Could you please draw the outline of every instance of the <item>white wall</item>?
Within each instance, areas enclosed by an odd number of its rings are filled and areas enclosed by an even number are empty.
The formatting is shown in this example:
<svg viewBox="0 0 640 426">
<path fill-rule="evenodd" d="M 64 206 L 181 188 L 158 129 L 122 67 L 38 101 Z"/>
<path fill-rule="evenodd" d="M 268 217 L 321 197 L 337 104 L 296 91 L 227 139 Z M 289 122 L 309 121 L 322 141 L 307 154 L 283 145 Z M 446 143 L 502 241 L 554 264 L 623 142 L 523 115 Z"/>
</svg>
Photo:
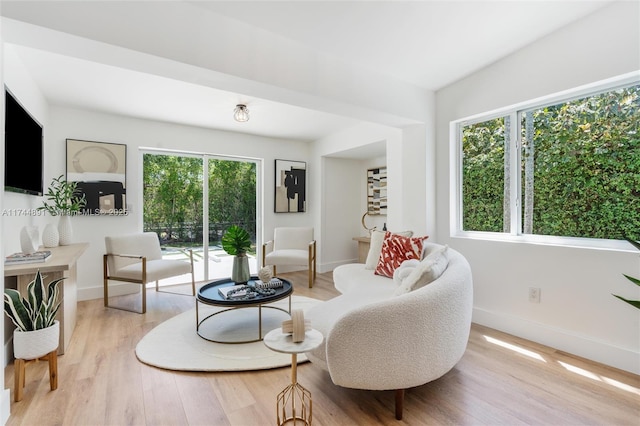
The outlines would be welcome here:
<svg viewBox="0 0 640 426">
<path fill-rule="evenodd" d="M 322 244 L 317 248 L 322 254 L 322 266 L 318 269 L 323 272 L 332 270 L 338 265 L 357 261 L 357 255 L 356 242 L 351 239 L 360 235 L 360 228 L 359 219 L 362 212 L 360 193 L 366 182 L 358 160 L 327 157 L 321 157 L 322 171 L 321 192 L 323 200 L 321 210 L 321 226 Z"/>
<path fill-rule="evenodd" d="M 44 145 L 45 158 L 50 152 L 50 148 L 47 143 L 49 127 L 48 122 L 48 106 L 44 97 L 12 49 L 5 45 L 4 52 L 4 83 L 25 109 L 43 125 Z M 44 224 L 46 219 L 41 211 L 34 214 L 27 214 L 42 204 L 42 197 L 8 192 L 4 192 L 3 187 L 4 205 L 2 231 L 3 248 L 7 254 L 21 251 L 19 236 L 21 228 L 26 225 L 33 225 L 38 226 Z M 52 176 L 49 168 L 45 165 L 45 186 Z"/>
<path fill-rule="evenodd" d="M 74 240 L 90 242 L 90 247 L 78 263 L 78 299 L 83 300 L 102 297 L 102 255 L 104 251 L 104 236 L 141 231 L 141 216 L 141 160 L 140 147 L 149 147 L 255 158 L 263 161 L 263 193 L 264 239 L 270 239 L 275 226 L 312 226 L 314 204 L 311 199 L 306 213 L 273 214 L 274 188 L 274 159 L 285 159 L 305 161 L 310 172 L 317 167 L 310 155 L 310 144 L 303 142 L 271 139 L 244 134 L 218 131 L 104 114 L 55 106 L 50 108 L 50 121 L 47 144 L 50 148 L 47 158 L 49 173 L 55 175 L 65 173 L 65 146 L 67 138 L 103 142 L 127 144 L 127 204 L 133 207 L 130 216 L 73 216 Z"/>
<path fill-rule="evenodd" d="M 638 20 L 640 13 L 637 1 L 614 4 L 549 36 L 437 93 L 437 223 L 440 240 L 463 253 L 471 264 L 474 276 L 474 321 L 572 353 L 640 374 L 640 314 L 638 310 L 612 297 L 612 292 L 638 299 L 640 294 L 621 274 L 639 276 L 640 268 L 637 252 L 626 252 L 450 238 L 449 229 L 449 163 L 449 123 L 453 120 L 510 105 L 640 69 L 640 38 Z M 541 304 L 528 303 L 529 286 L 541 287 Z"/>
<path fill-rule="evenodd" d="M 388 215 L 367 218 L 367 226 L 382 229 L 384 222 L 391 231 L 413 230 L 416 235 L 435 235 L 435 228 L 435 168 L 428 166 L 434 163 L 433 156 L 435 152 L 435 128 L 433 114 L 424 116 L 424 124 L 414 124 L 401 129 L 369 123 L 362 123 L 314 142 L 314 157 L 322 160 L 321 175 L 316 176 L 316 181 L 320 187 L 318 193 L 322 194 L 321 215 L 315 218 L 316 228 L 321 230 L 324 246 L 319 249 L 323 254 L 323 268 L 328 271 L 341 264 L 352 262 L 357 258 L 357 243 L 351 238 L 366 234 L 361 223 L 362 214 L 367 211 L 366 186 L 366 168 L 387 165 Z M 386 156 L 359 160 L 339 158 L 342 153 L 382 142 L 386 144 Z M 431 94 L 426 97 L 425 103 L 431 111 L 435 105 L 435 96 Z M 357 202 L 353 194 L 359 194 Z M 341 221 L 338 226 L 334 220 Z"/>
<path fill-rule="evenodd" d="M 0 423 L 4 425 L 7 421 L 10 414 L 10 389 L 6 388 L 0 387 L 2 389 L 0 397 Z M 3 87 L 5 81 L 3 67 L 5 55 L 2 36 L 1 23 L 0 24 L 0 87 Z M 0 383 L 4 383 L 4 367 L 8 357 L 5 351 L 0 351 L 0 363 L 3 367 L 0 373 Z M 0 101 L 0 129 L 4 129 L 4 121 L 5 111 L 4 96 Z M 0 144 L 0 164 L 4 164 L 5 159 L 4 144 Z M 0 330 L 4 330 L 5 318 L 3 314 L 0 319 Z M 0 173 L 0 188 L 4 188 L 4 173 Z M 0 192 L 0 212 L 4 207 L 3 194 Z M 0 274 L 4 277 L 4 262 L 0 262 Z M 4 217 L 0 215 L 0 230 L 2 230 L 4 225 Z M 4 247 L 0 246 L 0 255 L 3 259 L 5 255 Z M 3 6 L 0 3 L 0 8 Z"/>
</svg>

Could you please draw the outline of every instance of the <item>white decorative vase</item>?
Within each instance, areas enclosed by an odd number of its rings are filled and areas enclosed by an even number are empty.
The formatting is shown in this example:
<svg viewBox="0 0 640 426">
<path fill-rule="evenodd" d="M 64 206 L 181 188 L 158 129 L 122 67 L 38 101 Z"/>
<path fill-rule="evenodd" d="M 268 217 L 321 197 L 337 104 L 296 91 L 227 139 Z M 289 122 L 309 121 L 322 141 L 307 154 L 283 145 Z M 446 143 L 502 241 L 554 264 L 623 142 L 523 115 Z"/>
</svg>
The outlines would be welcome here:
<svg viewBox="0 0 640 426">
<path fill-rule="evenodd" d="M 39 244 L 38 238 L 39 240 L 38 228 L 35 226 L 25 226 L 21 229 L 20 236 L 20 241 L 22 253 L 27 254 L 31 254 L 37 251 Z"/>
<path fill-rule="evenodd" d="M 17 359 L 21 359 L 30 360 L 39 358 L 49 353 L 58 348 L 59 340 L 59 321 L 56 320 L 53 325 L 47 328 L 31 331 L 23 331 L 16 329 L 13 334 L 14 356 Z"/>
<path fill-rule="evenodd" d="M 42 242 L 45 247 L 54 247 L 58 246 L 59 242 L 59 232 L 57 226 L 52 223 L 48 223 L 45 227 L 43 231 L 42 238 Z"/>
<path fill-rule="evenodd" d="M 59 245 L 67 245 L 71 244 L 73 235 L 72 224 L 71 226 L 70 216 L 66 215 L 61 215 L 59 221 L 58 225 L 59 237 Z"/>
</svg>

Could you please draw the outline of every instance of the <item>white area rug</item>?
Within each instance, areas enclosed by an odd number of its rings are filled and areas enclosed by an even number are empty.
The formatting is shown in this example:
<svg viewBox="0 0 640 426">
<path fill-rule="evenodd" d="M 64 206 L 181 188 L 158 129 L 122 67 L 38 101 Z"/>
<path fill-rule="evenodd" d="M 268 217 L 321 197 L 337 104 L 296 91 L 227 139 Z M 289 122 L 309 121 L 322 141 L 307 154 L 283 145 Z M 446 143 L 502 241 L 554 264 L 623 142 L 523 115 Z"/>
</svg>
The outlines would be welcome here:
<svg viewBox="0 0 640 426">
<path fill-rule="evenodd" d="M 291 355 L 275 352 L 267 348 L 262 341 L 243 344 L 231 344 L 215 343 L 204 339 L 196 333 L 196 313 L 194 308 L 160 324 L 143 337 L 136 347 L 136 355 L 141 362 L 164 369 L 187 371 L 239 371 L 267 369 L 291 365 Z M 247 340 L 258 337 L 258 308 L 247 308 L 222 313 L 204 322 L 200 329 L 201 334 L 213 337 L 217 340 Z M 282 321 L 289 318 L 288 313 L 263 307 L 262 312 L 263 321 L 262 332 L 263 336 L 271 330 L 281 326 Z M 292 309 L 308 309 L 321 301 L 301 296 L 292 296 Z M 199 304 L 200 319 L 220 309 Z M 288 309 L 288 298 L 270 305 Z M 300 354 L 297 362 L 306 361 L 304 354 Z"/>
</svg>

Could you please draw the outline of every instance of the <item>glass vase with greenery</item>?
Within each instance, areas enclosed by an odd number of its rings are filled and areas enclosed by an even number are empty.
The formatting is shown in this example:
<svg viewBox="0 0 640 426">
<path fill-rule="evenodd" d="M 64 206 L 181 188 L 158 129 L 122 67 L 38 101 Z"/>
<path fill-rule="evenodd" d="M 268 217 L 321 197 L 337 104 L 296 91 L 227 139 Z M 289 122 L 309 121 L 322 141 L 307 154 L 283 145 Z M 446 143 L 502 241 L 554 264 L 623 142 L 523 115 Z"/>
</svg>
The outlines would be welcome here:
<svg viewBox="0 0 640 426">
<path fill-rule="evenodd" d="M 251 241 L 249 233 L 244 229 L 236 225 L 233 225 L 227 229 L 221 240 L 222 246 L 227 254 L 235 256 L 234 258 L 231 276 L 231 280 L 237 283 L 246 283 L 250 278 L 250 272 L 248 260 L 246 253 L 251 247 Z"/>
</svg>

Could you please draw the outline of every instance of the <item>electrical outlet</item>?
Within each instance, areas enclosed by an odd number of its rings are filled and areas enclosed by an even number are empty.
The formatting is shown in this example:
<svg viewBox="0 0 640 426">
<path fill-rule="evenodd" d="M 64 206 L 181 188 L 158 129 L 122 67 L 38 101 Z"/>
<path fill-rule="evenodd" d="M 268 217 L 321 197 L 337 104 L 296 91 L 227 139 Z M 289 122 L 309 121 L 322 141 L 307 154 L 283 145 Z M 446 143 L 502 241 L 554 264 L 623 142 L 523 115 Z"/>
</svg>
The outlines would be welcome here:
<svg viewBox="0 0 640 426">
<path fill-rule="evenodd" d="M 534 303 L 540 303 L 541 293 L 541 289 L 536 287 L 529 287 L 529 302 Z"/>
</svg>

